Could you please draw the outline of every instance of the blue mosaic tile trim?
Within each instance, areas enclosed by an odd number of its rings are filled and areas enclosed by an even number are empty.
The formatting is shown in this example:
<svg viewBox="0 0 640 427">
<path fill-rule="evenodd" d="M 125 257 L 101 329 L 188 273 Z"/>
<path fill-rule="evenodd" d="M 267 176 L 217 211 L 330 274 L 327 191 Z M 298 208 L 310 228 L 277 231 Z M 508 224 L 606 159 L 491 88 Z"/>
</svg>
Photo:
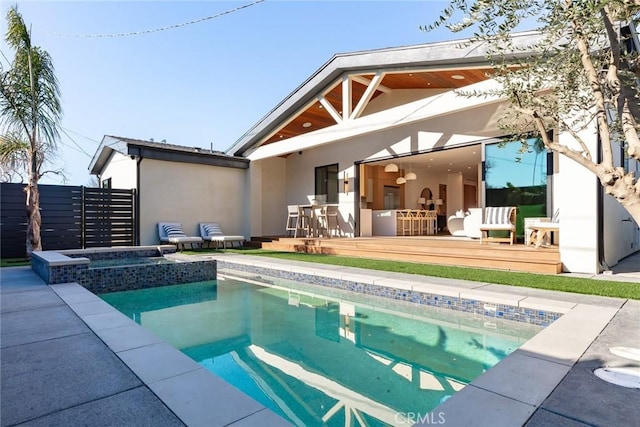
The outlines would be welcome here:
<svg viewBox="0 0 640 427">
<path fill-rule="evenodd" d="M 91 268 L 87 263 L 52 266 L 47 262 L 34 256 L 32 262 L 32 269 L 48 284 L 56 284 L 76 282 L 95 293 L 101 293 L 128 290 L 213 280 L 217 279 L 217 260 L 209 260 L 182 262 L 172 262 L 157 264 L 139 264 L 97 268 Z M 98 253 L 100 260 L 110 260 L 131 258 L 131 251 L 118 251 Z M 141 250 L 136 253 L 140 258 L 145 255 L 158 256 L 158 251 Z M 84 254 L 75 257 L 89 257 Z"/>
<path fill-rule="evenodd" d="M 218 268 L 240 271 L 242 272 L 322 286 L 413 303 L 423 305 L 448 309 L 502 319 L 532 324 L 540 326 L 547 326 L 563 315 L 560 313 L 540 310 L 536 310 L 507 305 L 490 303 L 482 301 L 421 292 L 365 283 L 282 270 L 234 263 L 218 259 Z"/>
<path fill-rule="evenodd" d="M 32 269 L 41 279 L 45 281 L 45 283 L 49 283 L 49 272 L 48 263 L 38 257 L 31 257 L 31 265 Z"/>
<path fill-rule="evenodd" d="M 122 266 L 87 270 L 86 274 L 76 281 L 83 286 L 96 294 L 180 284 L 213 280 L 217 279 L 217 262 L 213 260 L 146 265 Z"/>
<path fill-rule="evenodd" d="M 56 284 L 73 282 L 77 282 L 80 278 L 84 276 L 88 270 L 88 264 L 84 263 L 84 264 L 69 265 L 59 266 L 53 266 L 49 267 L 49 277 L 48 284 Z"/>
</svg>

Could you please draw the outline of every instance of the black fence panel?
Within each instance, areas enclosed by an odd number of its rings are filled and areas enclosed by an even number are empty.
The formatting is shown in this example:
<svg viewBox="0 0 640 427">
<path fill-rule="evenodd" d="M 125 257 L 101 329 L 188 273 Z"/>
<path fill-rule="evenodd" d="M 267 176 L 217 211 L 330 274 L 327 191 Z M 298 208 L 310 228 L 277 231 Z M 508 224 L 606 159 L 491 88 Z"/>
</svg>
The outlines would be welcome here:
<svg viewBox="0 0 640 427">
<path fill-rule="evenodd" d="M 80 186 L 39 185 L 41 217 L 42 217 L 41 234 L 43 250 L 54 250 L 109 246 L 129 246 L 135 244 L 137 233 L 135 225 L 135 190 L 89 188 Z M 0 185 L 0 255 L 4 258 L 24 257 L 26 251 L 26 195 L 24 191 L 25 184 L 4 183 Z"/>
<path fill-rule="evenodd" d="M 135 244 L 135 230 L 134 209 L 135 195 L 134 190 L 106 189 L 97 188 L 84 188 L 84 247 L 131 246 Z"/>
</svg>

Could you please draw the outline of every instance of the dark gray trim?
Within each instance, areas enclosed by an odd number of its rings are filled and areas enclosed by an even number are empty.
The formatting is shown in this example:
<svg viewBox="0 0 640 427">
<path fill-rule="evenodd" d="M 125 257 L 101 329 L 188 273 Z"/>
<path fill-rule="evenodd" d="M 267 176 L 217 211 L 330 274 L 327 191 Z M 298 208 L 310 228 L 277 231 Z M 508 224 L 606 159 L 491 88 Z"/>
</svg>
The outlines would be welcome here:
<svg viewBox="0 0 640 427">
<path fill-rule="evenodd" d="M 231 168 L 249 169 L 249 160 L 244 158 L 233 157 L 222 155 L 211 154 L 210 152 L 205 153 L 193 152 L 189 152 L 167 149 L 162 149 L 128 143 L 128 155 L 150 159 L 175 162 L 198 164 Z"/>
</svg>

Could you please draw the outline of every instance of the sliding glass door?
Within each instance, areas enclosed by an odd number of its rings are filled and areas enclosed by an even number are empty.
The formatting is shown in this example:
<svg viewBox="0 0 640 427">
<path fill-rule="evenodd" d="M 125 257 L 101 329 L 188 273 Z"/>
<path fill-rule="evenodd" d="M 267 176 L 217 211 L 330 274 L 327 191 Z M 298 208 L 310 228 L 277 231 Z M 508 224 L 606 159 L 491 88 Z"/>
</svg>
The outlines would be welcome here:
<svg viewBox="0 0 640 427">
<path fill-rule="evenodd" d="M 486 206 L 514 206 L 518 207 L 517 226 L 517 235 L 522 237 L 524 218 L 530 217 L 548 217 L 547 200 L 548 185 L 547 176 L 547 152 L 539 138 L 530 138 L 525 145 L 518 141 L 514 141 L 507 143 L 491 144 L 485 145 L 485 154 L 484 173 Z"/>
</svg>

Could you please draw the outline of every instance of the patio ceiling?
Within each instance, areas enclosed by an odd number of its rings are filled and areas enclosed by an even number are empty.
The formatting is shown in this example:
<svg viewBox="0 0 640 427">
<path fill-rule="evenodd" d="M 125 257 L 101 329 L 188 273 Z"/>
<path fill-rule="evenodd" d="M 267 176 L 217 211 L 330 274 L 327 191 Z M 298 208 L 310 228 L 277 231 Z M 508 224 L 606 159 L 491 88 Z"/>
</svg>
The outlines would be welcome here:
<svg viewBox="0 0 640 427">
<path fill-rule="evenodd" d="M 426 172 L 430 175 L 446 176 L 447 174 L 456 173 L 461 173 L 466 180 L 477 181 L 478 177 L 478 166 L 481 162 L 481 146 L 479 144 L 443 150 L 409 156 L 401 158 L 371 163 L 366 163 L 369 165 L 385 165 L 393 162 L 406 172 L 410 170 L 418 174 Z"/>
<path fill-rule="evenodd" d="M 390 92 L 394 90 L 453 89 L 457 89 L 489 79 L 490 68 L 464 68 L 429 70 L 416 70 L 388 71 L 379 73 L 378 83 L 370 84 L 376 77 L 376 73 L 349 74 L 352 110 L 356 108 L 363 96 L 370 96 L 363 102 L 367 103 L 386 92 Z M 337 81 L 325 90 L 323 94 L 294 114 L 276 130 L 266 137 L 262 145 L 273 143 L 338 124 L 335 114 L 342 115 L 344 110 L 342 81 Z M 335 112 L 327 111 L 329 105 Z M 371 85 L 370 94 L 366 92 Z"/>
</svg>

